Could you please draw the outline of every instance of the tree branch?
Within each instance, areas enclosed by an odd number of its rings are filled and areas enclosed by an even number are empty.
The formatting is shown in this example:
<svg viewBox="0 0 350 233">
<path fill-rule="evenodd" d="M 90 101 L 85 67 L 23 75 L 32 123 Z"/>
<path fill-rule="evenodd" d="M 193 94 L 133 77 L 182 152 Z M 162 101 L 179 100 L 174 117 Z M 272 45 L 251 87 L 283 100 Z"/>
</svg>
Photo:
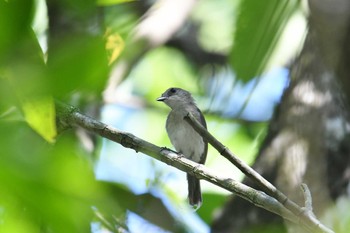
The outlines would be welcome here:
<svg viewBox="0 0 350 233">
<path fill-rule="evenodd" d="M 261 187 L 270 195 L 277 200 L 295 215 L 303 225 L 307 229 L 312 232 L 334 232 L 325 226 L 312 214 L 309 213 L 313 211 L 311 210 L 309 204 L 307 208 L 303 208 L 299 206 L 294 202 L 290 200 L 287 196 L 280 191 L 272 184 L 263 177 L 253 169 L 241 160 L 225 146 L 220 142 L 203 127 L 191 113 L 188 113 L 184 119 L 205 139 L 223 156 L 231 162 L 247 176 L 250 178 Z M 309 193 L 310 197 L 308 198 L 306 197 L 308 189 L 306 185 L 302 186 L 306 199 L 309 200 L 311 199 L 311 194 Z"/>
<path fill-rule="evenodd" d="M 89 131 L 118 143 L 127 148 L 133 149 L 137 152 L 141 152 L 178 169 L 196 176 L 197 178 L 205 180 L 213 184 L 223 188 L 235 194 L 261 208 L 263 208 L 295 223 L 301 222 L 305 228 L 313 232 L 333 232 L 324 226 L 316 219 L 309 215 L 304 214 L 304 212 L 298 205 L 299 211 L 297 214 L 285 207 L 285 204 L 268 195 L 263 192 L 256 190 L 229 177 L 220 176 L 204 166 L 187 159 L 180 154 L 164 147 L 160 147 L 139 138 L 130 133 L 121 131 L 80 113 L 76 108 L 65 105 L 61 103 L 56 103 L 57 113 L 57 121 L 64 129 L 79 126 Z M 232 153 L 212 136 L 207 130 L 199 133 L 205 138 L 216 148 L 220 145 L 221 153 L 226 155 Z M 198 122 L 189 116 L 186 118 L 196 130 L 203 128 L 193 126 Z M 249 167 L 249 173 L 256 175 L 254 170 Z M 242 161 L 243 167 L 246 166 Z M 288 201 L 288 198 L 283 199 Z"/>
</svg>

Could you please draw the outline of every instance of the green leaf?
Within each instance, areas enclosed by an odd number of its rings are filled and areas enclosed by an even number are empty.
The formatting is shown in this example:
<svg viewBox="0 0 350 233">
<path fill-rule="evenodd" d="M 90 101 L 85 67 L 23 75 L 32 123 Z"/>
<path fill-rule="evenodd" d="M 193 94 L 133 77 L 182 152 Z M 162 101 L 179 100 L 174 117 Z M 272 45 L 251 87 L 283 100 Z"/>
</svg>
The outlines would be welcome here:
<svg viewBox="0 0 350 233">
<path fill-rule="evenodd" d="M 6 58 L 7 55 L 13 53 L 18 46 L 18 44 L 27 38 L 23 36 L 24 32 L 24 29 L 29 28 L 32 20 L 34 7 L 34 0 L 15 0 L 13 1 L 0 1 L 0 26 L 1 30 L 0 41 L 0 60 Z"/>
<path fill-rule="evenodd" d="M 0 232 L 65 232 L 69 233 L 90 232 L 91 222 L 94 216 L 92 206 L 96 206 L 103 211 L 113 210 L 113 217 L 119 217 L 122 213 L 117 201 L 100 182 L 96 181 L 90 164 L 83 158 L 87 155 L 77 148 L 78 141 L 73 134 L 66 134 L 53 145 L 48 145 L 22 122 L 12 122 L 4 124 L 0 122 L 0 146 L 2 150 L 2 156 L 0 156 L 0 181 L 2 188 L 0 195 L 0 219 L 2 223 L 0 227 Z"/>
<path fill-rule="evenodd" d="M 124 40 L 122 38 L 119 34 L 115 33 L 111 33 L 108 31 L 111 31 L 107 29 L 106 36 L 106 48 L 108 55 L 109 53 L 108 64 L 110 65 L 114 62 L 115 62 L 122 52 L 125 46 Z"/>
<path fill-rule="evenodd" d="M 158 97 L 168 88 L 174 86 L 181 87 L 193 93 L 198 92 L 198 85 L 191 81 L 196 79 L 196 75 L 193 69 L 182 53 L 175 49 L 163 47 L 160 47 L 148 53 L 139 63 L 137 67 L 133 72 L 133 80 L 135 83 L 135 92 L 142 93 L 147 93 L 146 98 L 154 104 L 159 105 L 155 100 Z"/>
<path fill-rule="evenodd" d="M 82 35 L 78 35 L 63 39 L 52 48 L 48 60 L 49 75 L 51 79 L 51 85 L 54 97 L 63 97 L 77 90 L 90 92 L 99 94 L 103 90 L 108 74 L 108 61 L 103 38 L 99 36 L 93 37 Z"/>
<path fill-rule="evenodd" d="M 55 141 L 56 134 L 57 134 L 56 130 L 55 113 L 55 106 L 53 98 L 49 96 L 42 96 L 44 97 L 34 99 L 30 99 L 22 102 L 22 109 L 25 115 L 25 119 L 30 126 L 34 130 L 47 141 L 51 143 Z"/>
<path fill-rule="evenodd" d="M 197 212 L 202 219 L 209 225 L 212 223 L 214 217 L 213 214 L 214 212 L 224 205 L 227 200 L 227 195 L 215 193 L 208 193 L 204 192 L 203 194 L 202 192 L 205 208 L 200 208 Z"/>
<path fill-rule="evenodd" d="M 55 112 L 54 102 L 52 96 L 49 91 L 50 87 L 47 77 L 47 70 L 43 59 L 43 55 L 39 45 L 38 41 L 33 32 L 30 28 L 25 27 L 22 29 L 21 40 L 16 46 L 15 54 L 7 54 L 6 61 L 0 69 L 1 71 L 1 81 L 0 79 L 2 93 L 0 96 L 4 98 L 7 101 L 0 101 L 0 107 L 6 109 L 16 106 L 24 112 L 24 118 L 30 127 L 47 141 L 53 143 L 56 135 Z M 5 104 L 10 101 L 9 105 Z"/>
<path fill-rule="evenodd" d="M 129 2 L 136 1 L 134 0 L 97 0 L 97 5 L 100 6 L 108 6 L 118 4 Z"/>
<path fill-rule="evenodd" d="M 300 2 L 299 0 L 273 0 L 261 1 L 247 0 L 241 2 L 237 10 L 239 13 L 236 23 L 236 29 L 234 37 L 234 44 L 230 56 L 230 62 L 239 79 L 245 82 L 262 73 L 268 61 L 285 26 L 289 19 L 298 7 Z"/>
</svg>

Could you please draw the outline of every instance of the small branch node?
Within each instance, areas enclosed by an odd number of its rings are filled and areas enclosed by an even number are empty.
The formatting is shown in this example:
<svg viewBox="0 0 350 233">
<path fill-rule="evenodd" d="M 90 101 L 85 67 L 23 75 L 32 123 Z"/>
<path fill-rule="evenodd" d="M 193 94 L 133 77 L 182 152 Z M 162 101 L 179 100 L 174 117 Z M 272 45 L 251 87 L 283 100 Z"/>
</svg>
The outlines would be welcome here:
<svg viewBox="0 0 350 233">
<path fill-rule="evenodd" d="M 305 183 L 302 183 L 301 186 L 301 190 L 302 188 L 305 203 L 305 207 L 304 207 L 306 211 L 311 212 L 313 212 L 312 202 L 312 198 L 311 193 L 308 187 Z"/>
<path fill-rule="evenodd" d="M 167 151 L 170 150 L 166 147 L 160 147 L 160 151 L 158 152 L 162 153 L 163 151 Z"/>
<path fill-rule="evenodd" d="M 184 156 L 181 152 L 178 152 L 177 155 L 176 160 L 180 160 L 185 157 Z"/>
<path fill-rule="evenodd" d="M 194 175 L 195 175 L 197 179 L 198 177 L 199 176 L 195 174 L 197 174 L 199 169 L 201 165 L 199 164 L 197 165 L 192 168 L 193 174 Z"/>
<path fill-rule="evenodd" d="M 220 153 L 220 155 L 223 155 L 225 152 L 226 154 L 227 148 L 225 145 L 223 149 Z"/>
</svg>

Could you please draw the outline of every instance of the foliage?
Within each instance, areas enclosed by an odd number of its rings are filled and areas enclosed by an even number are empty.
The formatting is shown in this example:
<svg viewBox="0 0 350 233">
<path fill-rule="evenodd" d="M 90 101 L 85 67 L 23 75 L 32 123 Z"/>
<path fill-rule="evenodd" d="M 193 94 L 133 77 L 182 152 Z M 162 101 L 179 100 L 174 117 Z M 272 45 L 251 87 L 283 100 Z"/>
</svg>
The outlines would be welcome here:
<svg viewBox="0 0 350 233">
<path fill-rule="evenodd" d="M 241 1 L 240 9 L 237 21 L 237 28 L 236 28 L 233 48 L 230 55 L 230 61 L 238 77 L 245 82 L 258 75 L 262 74 L 267 63 L 286 24 L 291 16 L 298 8 L 299 0 L 294 0 L 290 1 L 286 0 L 253 1 L 250 0 L 246 1 Z"/>
<path fill-rule="evenodd" d="M 94 34 L 77 34 L 66 36 L 47 51 L 40 46 L 47 35 L 39 34 L 32 29 L 32 22 L 37 9 L 35 0 L 0 1 L 0 113 L 0 182 L 1 186 L 0 201 L 0 232 L 90 232 L 92 222 L 103 228 L 116 232 L 120 229 L 127 228 L 126 221 L 128 210 L 136 213 L 150 222 L 170 231 L 191 231 L 191 226 L 183 219 L 165 208 L 157 196 L 152 193 L 154 185 L 170 196 L 170 200 L 181 203 L 178 190 L 173 191 L 164 185 L 162 178 L 169 179 L 169 170 L 155 169 L 152 180 L 142 180 L 150 193 L 135 194 L 129 188 L 118 183 L 97 181 L 94 169 L 98 164 L 83 147 L 81 142 L 73 132 L 56 132 L 54 98 L 68 101 L 84 109 L 99 101 L 113 64 L 117 63 L 121 53 L 129 49 L 139 52 L 139 47 L 126 46 L 125 42 L 141 16 L 136 2 L 105 0 L 96 1 L 99 6 L 105 6 L 103 20 L 106 25 L 105 32 Z M 227 145 L 242 154 L 246 161 L 252 161 L 260 139 L 256 137 L 265 130 L 266 123 L 243 122 L 219 116 L 209 108 L 211 99 L 202 93 L 208 92 L 204 87 L 216 78 L 197 80 L 200 73 L 204 77 L 209 76 L 204 67 L 193 66 L 184 53 L 178 48 L 164 46 L 148 51 L 132 69 L 129 75 L 119 88 L 124 91 L 131 87 L 131 94 L 139 98 L 126 101 L 122 105 L 129 105 L 123 113 L 127 117 L 114 124 L 118 124 L 126 130 L 136 131 L 144 138 L 162 145 L 170 146 L 163 127 L 166 113 L 164 106 L 157 105 L 154 99 L 170 86 L 181 86 L 191 91 L 198 101 L 199 106 L 206 111 L 209 129 Z M 238 5 L 226 0 L 221 0 L 219 5 L 240 13 L 237 19 L 232 19 L 235 23 L 236 32 L 231 40 L 234 49 L 226 51 L 236 75 L 245 82 L 253 79 L 255 75 L 262 73 L 264 67 L 286 22 L 295 8 L 295 1 L 284 8 L 285 1 L 268 1 L 272 4 L 243 1 Z M 198 213 L 206 223 L 210 224 L 214 211 L 225 201 L 226 195 L 210 186 L 211 191 L 204 193 L 205 204 Z M 233 169 L 223 161 L 216 157 L 209 157 L 208 166 L 216 167 L 231 174 Z M 201 13 L 195 13 L 194 20 L 205 25 L 204 13 L 209 14 L 211 8 L 204 5 L 210 1 L 203 1 L 199 7 Z M 221 49 L 228 43 L 227 34 L 221 37 L 212 25 L 208 32 L 216 35 L 212 38 L 225 38 L 217 43 Z M 118 148 L 113 154 L 118 162 L 126 155 Z M 258 31 L 250 30 L 255 22 L 260 22 Z M 94 139 L 98 148 L 102 148 L 102 141 Z M 202 31 L 199 40 L 204 42 L 206 33 Z M 157 218 L 151 210 L 157 210 L 162 219 Z M 63 1 L 68 5 L 73 4 L 74 1 Z M 91 12 L 81 10 L 80 14 L 88 14 Z M 96 149 L 95 154 L 101 153 Z"/>
</svg>

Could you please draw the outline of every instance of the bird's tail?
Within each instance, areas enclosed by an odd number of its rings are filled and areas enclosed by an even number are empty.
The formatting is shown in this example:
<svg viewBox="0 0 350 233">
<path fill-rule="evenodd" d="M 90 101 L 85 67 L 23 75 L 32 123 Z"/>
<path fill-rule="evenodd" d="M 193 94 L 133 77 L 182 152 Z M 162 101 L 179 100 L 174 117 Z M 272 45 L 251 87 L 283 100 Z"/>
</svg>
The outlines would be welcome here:
<svg viewBox="0 0 350 233">
<path fill-rule="evenodd" d="M 195 210 L 199 209 L 202 203 L 201 189 L 200 186 L 200 180 L 191 175 L 187 174 L 188 186 L 188 195 L 189 203 Z"/>
</svg>

